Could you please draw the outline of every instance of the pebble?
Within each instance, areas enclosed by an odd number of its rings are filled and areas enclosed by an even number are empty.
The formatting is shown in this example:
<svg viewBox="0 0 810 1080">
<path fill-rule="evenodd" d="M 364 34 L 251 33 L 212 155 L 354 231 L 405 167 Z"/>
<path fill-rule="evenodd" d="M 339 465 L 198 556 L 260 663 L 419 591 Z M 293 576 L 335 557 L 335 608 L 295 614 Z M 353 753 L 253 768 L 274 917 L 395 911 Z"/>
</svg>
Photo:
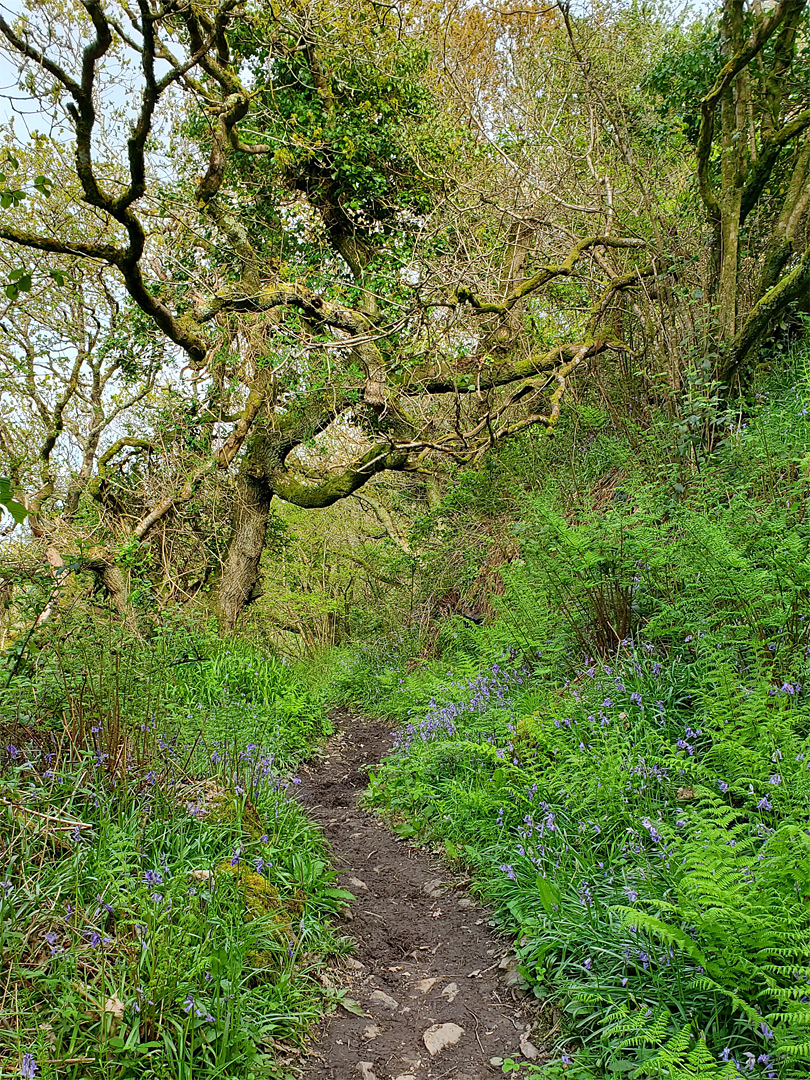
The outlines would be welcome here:
<svg viewBox="0 0 810 1080">
<path fill-rule="evenodd" d="M 520 1051 L 522 1055 L 530 1061 L 534 1061 L 538 1056 L 539 1052 L 536 1046 L 531 1042 L 529 1037 L 531 1029 L 520 1034 Z"/>
<path fill-rule="evenodd" d="M 446 891 L 447 887 L 442 881 L 441 879 L 435 879 L 430 881 L 429 881 L 422 886 L 422 891 L 428 896 L 434 898 L 439 897 Z"/>
<path fill-rule="evenodd" d="M 395 1010 L 399 1007 L 399 1002 L 391 996 L 380 990 L 375 990 L 370 996 L 371 1002 L 384 1005 L 386 1007 Z"/>
<path fill-rule="evenodd" d="M 448 1047 L 456 1044 L 464 1033 L 464 1029 L 454 1023 L 446 1023 L 442 1024 L 434 1024 L 426 1030 L 423 1036 L 423 1041 L 431 1056 L 435 1056 Z"/>
</svg>

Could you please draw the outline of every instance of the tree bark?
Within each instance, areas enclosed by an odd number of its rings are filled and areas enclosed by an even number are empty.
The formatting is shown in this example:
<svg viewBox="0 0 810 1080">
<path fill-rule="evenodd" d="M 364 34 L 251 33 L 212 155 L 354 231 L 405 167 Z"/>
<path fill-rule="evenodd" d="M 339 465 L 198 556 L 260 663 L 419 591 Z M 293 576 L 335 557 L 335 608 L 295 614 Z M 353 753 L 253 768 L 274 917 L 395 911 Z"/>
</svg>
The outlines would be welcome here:
<svg viewBox="0 0 810 1080">
<path fill-rule="evenodd" d="M 121 615 L 123 626 L 133 634 L 138 634 L 139 630 L 137 617 L 130 601 L 128 578 L 121 568 L 103 554 L 98 554 L 82 560 L 82 569 L 89 570 L 94 576 L 97 582 L 104 588 L 117 612 Z"/>
<path fill-rule="evenodd" d="M 265 479 L 251 474 L 248 468 L 242 468 L 237 481 L 236 503 L 231 535 L 216 595 L 216 607 L 222 633 L 233 633 L 241 613 L 248 602 L 259 577 L 260 562 L 265 543 L 270 509 L 273 493 Z"/>
</svg>

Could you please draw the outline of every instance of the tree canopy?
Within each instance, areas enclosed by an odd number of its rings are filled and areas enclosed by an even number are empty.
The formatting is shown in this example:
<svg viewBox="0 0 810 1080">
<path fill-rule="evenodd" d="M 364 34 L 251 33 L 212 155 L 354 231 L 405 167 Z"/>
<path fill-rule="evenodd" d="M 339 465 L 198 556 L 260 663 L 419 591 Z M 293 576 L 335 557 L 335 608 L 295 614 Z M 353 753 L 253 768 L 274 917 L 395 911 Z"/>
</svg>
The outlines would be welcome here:
<svg viewBox="0 0 810 1080">
<path fill-rule="evenodd" d="M 331 506 L 390 470 L 428 480 L 441 462 L 476 463 L 492 448 L 535 427 L 553 434 L 571 388 L 585 387 L 617 365 L 644 363 L 652 373 L 646 393 L 678 402 L 693 357 L 708 358 L 721 393 L 744 383 L 761 346 L 806 298 L 810 277 L 807 237 L 810 172 L 806 2 L 782 0 L 768 7 L 729 0 L 697 22 L 618 3 L 586 14 L 565 3 L 547 7 L 342 4 L 319 0 L 264 6 L 225 0 L 54 3 L 45 0 L 0 23 L 4 52 L 18 70 L 28 130 L 12 116 L 4 129 L 0 197 L 0 257 L 5 284 L 0 361 L 0 452 L 5 473 L 53 567 L 91 570 L 126 616 L 129 604 L 121 559 L 150 558 L 162 566 L 167 594 L 178 600 L 211 589 L 223 628 L 232 629 L 256 590 L 274 498 L 306 508 Z"/>
</svg>

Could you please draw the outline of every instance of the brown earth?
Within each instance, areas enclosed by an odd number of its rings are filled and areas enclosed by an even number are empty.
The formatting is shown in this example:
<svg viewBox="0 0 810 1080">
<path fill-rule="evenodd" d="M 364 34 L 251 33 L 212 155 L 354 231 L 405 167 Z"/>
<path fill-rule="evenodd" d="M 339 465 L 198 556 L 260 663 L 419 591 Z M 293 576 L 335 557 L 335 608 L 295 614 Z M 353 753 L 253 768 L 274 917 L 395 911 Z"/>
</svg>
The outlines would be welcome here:
<svg viewBox="0 0 810 1080">
<path fill-rule="evenodd" d="M 358 943 L 355 952 L 335 975 L 335 981 L 346 990 L 350 1010 L 359 1007 L 363 1016 L 341 1007 L 323 1022 L 304 1073 L 305 1080 L 485 1080 L 502 1074 L 502 1058 L 543 1060 L 536 1002 L 524 990 L 506 941 L 493 930 L 490 914 L 466 893 L 463 879 L 432 853 L 399 838 L 375 816 L 358 808 L 357 799 L 367 785 L 367 769 L 376 765 L 391 748 L 390 726 L 340 712 L 334 715 L 337 730 L 322 759 L 301 773 L 300 796 L 309 814 L 320 825 L 330 843 L 341 885 L 355 894 L 342 928 Z"/>
</svg>

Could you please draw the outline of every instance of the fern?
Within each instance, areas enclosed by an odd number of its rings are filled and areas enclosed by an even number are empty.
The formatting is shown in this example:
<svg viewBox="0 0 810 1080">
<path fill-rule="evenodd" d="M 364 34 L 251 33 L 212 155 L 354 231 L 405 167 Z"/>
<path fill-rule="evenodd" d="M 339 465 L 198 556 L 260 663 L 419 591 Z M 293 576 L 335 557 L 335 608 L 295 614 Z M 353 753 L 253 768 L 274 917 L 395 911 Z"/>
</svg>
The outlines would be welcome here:
<svg viewBox="0 0 810 1080">
<path fill-rule="evenodd" d="M 636 1051 L 637 1064 L 629 1074 L 634 1078 L 654 1077 L 663 1080 L 731 1080 L 738 1076 L 736 1066 L 731 1062 L 717 1062 L 709 1050 L 703 1036 L 696 1036 L 691 1024 L 676 1026 L 668 1009 L 661 1007 L 654 1011 L 643 1009 L 630 1010 L 627 1006 L 621 1006 L 603 1032 L 603 1040 L 611 1046 L 610 1054 L 613 1070 L 626 1057 L 628 1049 Z"/>
</svg>

